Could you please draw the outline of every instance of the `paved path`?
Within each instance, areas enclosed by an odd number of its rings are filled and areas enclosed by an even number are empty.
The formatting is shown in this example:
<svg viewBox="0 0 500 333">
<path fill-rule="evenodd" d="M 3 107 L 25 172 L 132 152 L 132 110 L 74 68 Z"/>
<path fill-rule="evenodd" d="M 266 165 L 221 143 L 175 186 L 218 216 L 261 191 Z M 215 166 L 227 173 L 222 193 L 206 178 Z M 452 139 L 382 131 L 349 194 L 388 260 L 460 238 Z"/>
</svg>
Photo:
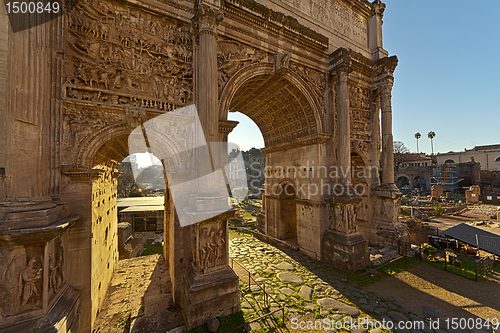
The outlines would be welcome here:
<svg viewBox="0 0 500 333">
<path fill-rule="evenodd" d="M 270 302 L 271 312 L 284 304 L 286 310 L 285 315 L 285 322 L 292 331 L 301 320 L 310 320 L 313 326 L 316 320 L 322 320 L 326 318 L 339 327 L 343 322 L 380 324 L 383 320 L 392 322 L 395 326 L 398 322 L 424 321 L 424 317 L 402 306 L 402 299 L 389 299 L 376 292 L 363 291 L 342 281 L 342 274 L 330 266 L 315 260 L 301 253 L 292 250 L 276 248 L 250 236 L 231 239 L 229 250 L 231 257 L 243 264 L 257 282 L 265 287 L 266 291 L 276 299 L 278 303 Z M 263 306 L 263 294 L 260 288 L 254 287 L 248 288 L 244 283 L 243 288 L 246 293 L 242 298 L 242 310 L 248 314 L 252 314 L 258 306 Z M 459 332 L 451 330 L 430 329 L 428 325 L 423 329 L 393 329 L 394 332 Z M 297 332 L 335 332 L 335 330 L 318 329 L 317 324 L 315 329 L 297 330 Z M 376 329 L 351 329 L 351 332 L 381 332 Z M 244 281 L 249 281 L 245 273 L 240 273 L 240 278 Z M 251 328 L 256 329 L 260 328 L 260 324 L 254 323 Z M 383 328 L 382 332 L 390 332 Z"/>
</svg>

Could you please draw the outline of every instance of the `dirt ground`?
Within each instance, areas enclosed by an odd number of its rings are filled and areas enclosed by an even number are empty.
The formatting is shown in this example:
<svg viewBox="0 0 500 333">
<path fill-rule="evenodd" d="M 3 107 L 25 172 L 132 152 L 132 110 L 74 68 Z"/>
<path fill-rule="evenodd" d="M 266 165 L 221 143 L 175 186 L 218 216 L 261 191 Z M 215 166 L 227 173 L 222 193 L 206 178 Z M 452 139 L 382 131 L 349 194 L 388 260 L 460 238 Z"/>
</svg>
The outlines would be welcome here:
<svg viewBox="0 0 500 333">
<path fill-rule="evenodd" d="M 423 264 L 419 264 L 409 269 L 362 288 L 365 290 L 378 292 L 387 297 L 396 296 L 404 300 L 404 306 L 411 310 L 421 314 L 423 306 L 429 306 L 438 310 L 441 318 L 467 318 L 500 319 L 500 274 L 497 272 L 478 282 Z"/>
</svg>

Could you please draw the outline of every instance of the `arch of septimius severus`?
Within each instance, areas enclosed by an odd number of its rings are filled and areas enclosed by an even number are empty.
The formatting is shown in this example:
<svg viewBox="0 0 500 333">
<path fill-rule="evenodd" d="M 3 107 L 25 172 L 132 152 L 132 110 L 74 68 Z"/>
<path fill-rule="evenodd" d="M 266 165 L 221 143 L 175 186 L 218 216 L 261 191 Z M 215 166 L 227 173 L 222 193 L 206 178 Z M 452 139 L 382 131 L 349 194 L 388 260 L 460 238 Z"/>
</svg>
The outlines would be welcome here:
<svg viewBox="0 0 500 333">
<path fill-rule="evenodd" d="M 260 230 L 271 237 L 294 241 L 304 253 L 346 270 L 354 270 L 368 264 L 368 245 L 395 247 L 407 231 L 398 221 L 400 193 L 394 185 L 391 91 L 397 59 L 382 48 L 382 19 L 385 5 L 378 0 L 317 0 L 309 1 L 287 0 L 79 0 L 72 10 L 49 22 L 15 33 L 11 30 L 4 5 L 0 11 L 0 332 L 89 332 L 107 290 L 117 259 L 116 181 L 118 164 L 128 155 L 128 135 L 145 121 L 195 102 L 207 142 L 224 141 L 237 123 L 228 119 L 228 111 L 242 111 L 259 126 L 265 140 L 266 170 L 265 218 Z M 228 266 L 227 223 L 231 211 L 195 225 L 181 228 L 174 212 L 171 194 L 165 193 L 165 252 L 175 302 L 182 305 L 185 321 L 190 328 L 212 317 L 240 311 L 238 278 Z M 200 233 L 214 230 L 225 239 L 225 250 L 209 269 L 198 270 Z M 186 142 L 185 132 L 165 128 L 165 142 Z M 166 172 L 179 172 L 173 164 L 164 160 Z M 366 172 L 340 172 L 366 168 Z M 339 172 L 331 175 L 334 166 Z"/>
</svg>

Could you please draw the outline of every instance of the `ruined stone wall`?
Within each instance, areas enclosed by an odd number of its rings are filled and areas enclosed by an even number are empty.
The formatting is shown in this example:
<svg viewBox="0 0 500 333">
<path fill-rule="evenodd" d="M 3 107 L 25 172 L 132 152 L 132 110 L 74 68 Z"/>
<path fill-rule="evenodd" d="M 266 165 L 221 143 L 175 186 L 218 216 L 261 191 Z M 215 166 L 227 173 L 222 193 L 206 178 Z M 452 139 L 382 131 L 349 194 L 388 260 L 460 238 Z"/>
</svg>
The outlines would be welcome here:
<svg viewBox="0 0 500 333">
<path fill-rule="evenodd" d="M 104 300 L 118 257 L 117 212 L 116 200 L 117 194 L 117 181 L 113 174 L 113 169 L 108 167 L 98 166 L 105 170 L 98 179 L 92 183 L 92 238 L 91 242 L 92 252 L 92 262 L 91 266 L 92 272 L 91 285 L 92 311 L 92 318 L 96 317 L 98 311 Z"/>
</svg>

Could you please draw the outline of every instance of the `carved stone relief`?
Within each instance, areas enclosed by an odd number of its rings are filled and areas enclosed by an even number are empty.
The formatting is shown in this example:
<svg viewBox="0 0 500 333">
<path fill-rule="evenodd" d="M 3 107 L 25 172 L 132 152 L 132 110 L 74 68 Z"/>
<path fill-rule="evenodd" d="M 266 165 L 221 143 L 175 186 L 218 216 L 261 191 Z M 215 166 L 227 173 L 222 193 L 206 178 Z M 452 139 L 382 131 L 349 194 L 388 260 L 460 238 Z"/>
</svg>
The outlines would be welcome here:
<svg viewBox="0 0 500 333">
<path fill-rule="evenodd" d="M 22 246 L 16 247 L 0 246 L 0 318 L 9 316 L 42 308 L 43 283 L 44 249 L 44 245 L 38 245 L 34 246 Z"/>
<path fill-rule="evenodd" d="M 49 244 L 49 261 L 48 265 L 49 271 L 49 278 L 48 285 L 49 289 L 53 294 L 57 293 L 63 284 L 64 280 L 64 249 L 62 245 L 61 238 L 57 238 Z"/>
<path fill-rule="evenodd" d="M 330 228 L 335 231 L 344 234 L 349 234 L 354 233 L 358 231 L 357 221 L 356 207 L 352 204 L 348 204 L 336 203 L 331 210 L 332 215 L 330 218 L 331 223 Z"/>
<path fill-rule="evenodd" d="M 290 0 L 281 0 L 285 3 L 299 10 L 309 16 L 315 18 L 326 26 L 352 39 L 362 45 L 367 46 L 367 19 L 358 13 L 351 7 L 347 5 L 341 0 L 326 0 L 312 1 Z"/>
<path fill-rule="evenodd" d="M 279 52 L 274 55 L 274 70 L 276 74 L 280 75 L 284 75 L 288 72 L 290 64 L 290 54 L 287 52 Z"/>
<path fill-rule="evenodd" d="M 66 45 L 64 70 L 66 97 L 88 102 L 96 102 L 123 105 L 130 105 L 135 102 L 142 107 L 169 110 L 172 105 L 183 105 L 192 101 L 192 40 L 190 26 L 173 19 L 136 8 L 132 10 L 123 4 L 89 0 L 77 2 L 76 8 L 69 13 L 66 34 Z"/>
<path fill-rule="evenodd" d="M 237 71 L 245 66 L 264 60 L 267 56 L 266 54 L 232 40 L 224 39 L 220 38 L 218 42 L 218 54 L 217 58 L 218 72 L 218 85 L 221 92 L 225 84 Z"/>
<path fill-rule="evenodd" d="M 225 221 L 219 221 L 221 222 L 201 223 L 192 226 L 192 235 L 191 240 L 193 260 L 193 267 L 196 271 L 206 273 L 217 269 L 217 266 L 225 265 L 227 257 L 225 228 Z"/>
<path fill-rule="evenodd" d="M 370 89 L 353 86 L 349 86 L 349 92 L 351 133 L 351 138 L 367 141 L 371 141 L 371 121 L 370 98 Z"/>
</svg>

